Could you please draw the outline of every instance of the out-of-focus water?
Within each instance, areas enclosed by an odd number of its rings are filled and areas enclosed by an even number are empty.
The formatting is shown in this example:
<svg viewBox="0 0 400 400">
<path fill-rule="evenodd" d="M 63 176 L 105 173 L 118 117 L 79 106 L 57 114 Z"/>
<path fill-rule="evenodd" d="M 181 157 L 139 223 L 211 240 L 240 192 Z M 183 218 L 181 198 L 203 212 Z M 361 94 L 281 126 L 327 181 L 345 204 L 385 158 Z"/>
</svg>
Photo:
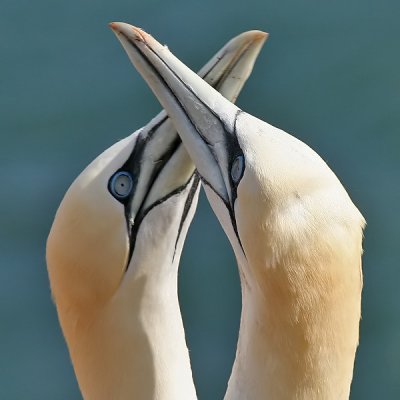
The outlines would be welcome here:
<svg viewBox="0 0 400 400">
<path fill-rule="evenodd" d="M 400 51 L 400 1 L 355 0 L 330 2 L 287 0 L 276 2 L 266 0 L 180 1 L 52 1 L 2 0 L 0 15 L 0 183 L 0 399 L 79 399 L 80 395 L 50 297 L 45 261 L 45 241 L 56 209 L 71 181 L 102 150 L 144 124 L 159 111 L 158 103 L 130 63 L 120 45 L 107 26 L 108 21 L 122 20 L 142 27 L 171 48 L 174 53 L 195 70 L 230 38 L 244 30 L 257 29 L 268 31 L 271 35 L 238 102 L 243 109 L 294 134 L 319 152 L 337 174 L 368 221 L 365 239 L 363 317 L 351 399 L 400 399 L 400 391 L 399 207 L 400 201 Z M 203 196 L 187 240 L 180 271 L 180 295 L 199 399 L 222 399 L 235 352 L 240 310 L 240 293 L 235 261 L 228 242 Z"/>
</svg>

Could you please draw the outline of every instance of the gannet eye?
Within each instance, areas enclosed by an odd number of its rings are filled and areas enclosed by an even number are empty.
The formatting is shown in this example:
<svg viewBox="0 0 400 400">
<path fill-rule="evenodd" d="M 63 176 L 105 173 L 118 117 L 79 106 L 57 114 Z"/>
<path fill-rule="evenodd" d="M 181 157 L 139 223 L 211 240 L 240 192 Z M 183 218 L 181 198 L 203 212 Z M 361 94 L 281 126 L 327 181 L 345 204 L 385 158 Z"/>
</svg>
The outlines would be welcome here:
<svg viewBox="0 0 400 400">
<path fill-rule="evenodd" d="M 232 164 L 231 171 L 231 177 L 234 183 L 238 183 L 242 176 L 244 171 L 244 159 L 243 155 L 238 155 L 235 159 Z"/>
<path fill-rule="evenodd" d="M 111 193 L 118 199 L 124 199 L 129 196 L 132 190 L 133 186 L 133 180 L 131 175 L 127 172 L 120 171 L 114 174 L 111 178 L 109 186 Z"/>
</svg>

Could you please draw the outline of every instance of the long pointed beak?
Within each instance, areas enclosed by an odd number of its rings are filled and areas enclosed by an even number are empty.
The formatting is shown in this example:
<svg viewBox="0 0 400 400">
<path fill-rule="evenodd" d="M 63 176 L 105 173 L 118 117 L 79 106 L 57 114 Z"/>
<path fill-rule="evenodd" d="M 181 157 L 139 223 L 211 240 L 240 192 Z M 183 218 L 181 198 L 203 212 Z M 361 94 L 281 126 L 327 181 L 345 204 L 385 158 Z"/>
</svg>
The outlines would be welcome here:
<svg viewBox="0 0 400 400">
<path fill-rule="evenodd" d="M 237 146 L 237 141 L 234 133 L 236 116 L 240 110 L 215 90 L 187 67 L 166 48 L 149 35 L 140 29 L 124 23 L 110 23 L 111 27 L 121 42 L 132 62 L 147 82 L 172 120 L 201 176 L 224 201 L 231 203 L 230 179 L 228 172 Z M 267 37 L 266 33 L 258 31 L 251 31 L 243 34 L 238 37 L 243 44 L 243 48 L 238 58 L 232 67 L 238 72 L 237 76 L 248 77 L 258 54 Z M 230 86 L 233 96 L 244 84 L 239 78 L 237 85 L 226 81 L 222 84 Z M 234 80 L 236 75 L 231 69 L 229 72 Z M 237 57 L 236 53 L 232 51 L 232 57 Z"/>
</svg>

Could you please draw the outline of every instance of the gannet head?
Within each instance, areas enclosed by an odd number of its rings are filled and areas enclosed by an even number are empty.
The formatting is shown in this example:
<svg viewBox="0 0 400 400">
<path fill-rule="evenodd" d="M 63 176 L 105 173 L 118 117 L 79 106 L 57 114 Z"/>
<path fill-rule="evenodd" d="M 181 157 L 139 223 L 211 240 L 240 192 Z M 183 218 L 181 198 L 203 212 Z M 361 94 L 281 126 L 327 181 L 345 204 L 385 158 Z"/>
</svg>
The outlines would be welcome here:
<svg viewBox="0 0 400 400">
<path fill-rule="evenodd" d="M 149 249 L 157 248 L 157 242 L 166 232 L 169 223 L 165 207 L 172 207 L 168 199 L 174 197 L 173 202 L 185 202 L 189 197 L 192 201 L 197 185 L 193 166 L 188 159 L 185 169 L 185 155 L 179 143 L 160 140 L 157 136 L 152 140 L 152 129 L 144 128 L 113 145 L 94 160 L 76 179 L 67 192 L 57 212 L 47 243 L 47 258 L 51 284 L 57 304 L 66 300 L 69 306 L 76 302 L 80 304 L 104 303 L 114 294 L 132 264 L 135 247 L 137 247 L 135 266 L 140 264 L 136 257 L 146 257 L 141 250 L 141 242 L 145 239 Z M 160 218 L 156 230 L 148 225 L 148 216 L 154 208 L 158 208 Z M 139 230 L 143 239 L 137 244 Z M 168 177 L 174 176 L 173 183 Z M 175 171 L 179 163 L 179 172 Z M 164 120 L 159 125 L 168 123 Z"/>
<path fill-rule="evenodd" d="M 131 59 L 169 114 L 201 176 L 210 202 L 229 238 L 246 275 L 258 274 L 257 270 L 248 272 L 246 265 L 263 271 L 278 264 L 278 259 L 285 257 L 303 258 L 311 262 L 316 256 L 329 255 L 331 251 L 347 256 L 349 239 L 360 248 L 364 219 L 353 204 L 339 180 L 322 159 L 307 145 L 290 135 L 244 112 L 218 94 L 215 90 L 205 83 L 152 37 L 138 28 L 120 25 L 119 30 L 129 39 Z"/>
<path fill-rule="evenodd" d="M 67 304 L 72 301 L 89 304 L 107 301 L 116 291 L 127 274 L 155 274 L 155 267 L 150 268 L 148 263 L 155 264 L 157 259 L 164 260 L 167 256 L 178 260 L 184 237 L 197 201 L 198 178 L 194 173 L 194 166 L 166 114 L 162 113 L 145 127 L 112 146 L 94 160 L 80 175 L 70 187 L 58 210 L 49 237 L 47 247 L 47 258 L 52 290 L 58 304 L 63 302 L 63 292 L 68 298 Z M 233 102 L 250 74 L 266 36 L 261 33 L 249 31 L 231 39 L 198 73 Z M 116 33 L 124 47 L 129 44 L 125 37 Z M 174 238 L 165 240 L 167 234 Z"/>
<path fill-rule="evenodd" d="M 67 341 L 76 374 L 84 397 L 100 399 L 119 398 L 137 398 L 192 399 L 196 397 L 185 340 L 177 293 L 177 270 L 183 243 L 197 203 L 199 180 L 193 164 L 166 112 L 162 112 L 145 127 L 112 146 L 94 160 L 71 185 L 58 210 L 47 242 L 47 260 L 51 286 L 63 332 Z M 231 40 L 198 73 L 231 100 L 235 99 L 249 75 L 263 43 L 258 33 L 246 32 Z"/>
<path fill-rule="evenodd" d="M 137 28 L 131 28 L 123 33 L 131 38 L 131 59 L 164 107 L 177 129 L 202 178 L 209 201 L 229 238 L 238 260 L 242 285 L 243 303 L 238 348 L 226 398 L 309 398 L 348 399 L 358 338 L 361 303 L 362 274 L 361 270 L 362 232 L 364 220 L 335 175 L 317 154 L 305 144 L 286 133 L 242 111 L 224 99 L 208 85 L 203 82 L 167 50 L 161 46 L 149 35 Z"/>
</svg>

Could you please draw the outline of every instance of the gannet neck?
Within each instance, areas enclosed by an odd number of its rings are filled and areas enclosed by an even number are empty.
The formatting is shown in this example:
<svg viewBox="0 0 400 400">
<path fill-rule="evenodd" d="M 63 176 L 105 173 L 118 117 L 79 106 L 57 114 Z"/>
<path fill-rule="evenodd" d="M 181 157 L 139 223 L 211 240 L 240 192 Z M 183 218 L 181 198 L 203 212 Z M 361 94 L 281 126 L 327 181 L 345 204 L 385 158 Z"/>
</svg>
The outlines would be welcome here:
<svg viewBox="0 0 400 400">
<path fill-rule="evenodd" d="M 250 287 L 248 281 L 242 283 L 242 313 L 236 357 L 229 382 L 225 400 L 251 399 L 255 400 L 262 399 L 280 400 L 287 399 L 312 400 L 322 399 L 333 400 L 344 400 L 349 398 L 355 354 L 358 343 L 358 324 L 360 316 L 360 301 L 361 283 L 359 277 L 354 276 L 347 282 L 333 288 L 332 281 L 343 279 L 339 274 L 325 285 L 321 282 L 321 292 L 316 294 L 314 284 L 305 285 L 295 284 L 290 294 L 288 290 L 292 284 L 288 281 L 294 277 L 278 271 L 282 265 L 276 265 L 275 269 L 265 276 L 268 288 L 262 295 L 258 288 Z M 348 294 L 351 287 L 355 290 L 355 294 Z"/>
<path fill-rule="evenodd" d="M 131 54 L 136 66 L 165 108 L 176 127 L 203 180 L 209 201 L 229 238 L 238 260 L 243 296 L 243 306 L 237 353 L 226 399 L 270 400 L 305 399 L 343 400 L 348 398 L 358 337 L 362 281 L 361 265 L 363 218 L 352 202 L 338 179 L 322 159 L 307 145 L 290 135 L 236 108 L 224 99 L 152 38 L 138 28 L 134 28 L 132 36 L 137 50 Z"/>
<path fill-rule="evenodd" d="M 238 261 L 241 280 L 243 305 L 237 352 L 225 400 L 244 398 L 255 400 L 267 398 L 273 400 L 295 399 L 304 400 L 312 399 L 344 400 L 349 398 L 355 355 L 358 343 L 361 307 L 362 274 L 361 267 L 363 218 L 336 177 L 319 156 L 304 144 L 286 133 L 247 116 L 243 116 L 236 121 L 238 132 L 251 123 L 255 131 L 246 130 L 247 134 L 240 143 L 247 151 L 248 168 L 241 181 L 235 206 L 235 213 L 241 245 L 240 247 L 231 230 L 227 230 Z M 257 134 L 261 128 L 263 135 Z"/>
<path fill-rule="evenodd" d="M 89 307 L 77 307 L 60 297 L 57 302 L 58 315 L 69 349 L 80 388 L 85 400 L 134 399 L 152 399 L 159 400 L 196 399 L 196 395 L 182 320 L 179 305 L 177 289 L 177 272 L 184 239 L 196 208 L 199 188 L 197 179 L 193 176 L 188 187 L 149 212 L 146 217 L 146 223 L 140 229 L 135 249 L 130 265 L 115 294 L 105 303 L 94 303 Z M 185 200 L 193 189 L 189 211 L 185 209 Z M 180 221 L 185 212 L 185 221 L 181 227 Z M 159 227 L 154 231 L 150 230 L 153 225 Z M 178 230 L 180 235 L 177 244 Z M 153 249 L 150 253 L 149 246 Z"/>
<path fill-rule="evenodd" d="M 131 285 L 135 292 L 136 301 L 122 291 L 103 309 L 94 311 L 91 318 L 60 312 L 60 318 L 69 346 L 70 353 L 82 393 L 85 400 L 134 399 L 161 399 L 165 400 L 188 399 L 196 399 L 196 395 L 179 307 L 175 282 L 166 282 L 156 287 L 144 278 Z M 126 302 L 126 297 L 130 297 L 130 301 Z"/>
<path fill-rule="evenodd" d="M 199 179 L 194 166 L 167 114 L 163 112 L 144 127 L 112 146 L 96 158 L 78 177 L 67 192 L 57 212 L 47 243 L 46 255 L 52 293 L 80 387 L 85 400 L 122 399 L 191 400 L 196 398 L 177 294 L 177 271 L 182 248 L 198 199 Z M 246 32 L 229 41 L 199 73 L 230 100 L 235 100 L 249 75 L 262 44 L 258 32 Z M 130 54 L 130 41 L 121 32 L 120 40 Z M 113 26 L 117 33 L 118 23 Z"/>
<path fill-rule="evenodd" d="M 363 219 L 344 191 L 337 187 L 339 193 L 327 195 L 337 200 L 325 204 L 331 214 L 325 220 L 319 217 L 328 215 L 319 196 L 306 205 L 312 208 L 314 200 L 322 206 L 321 214 L 301 225 L 301 215 L 310 213 L 293 197 L 293 204 L 280 204 L 273 210 L 255 205 L 266 203 L 248 187 L 238 192 L 238 209 L 247 210 L 244 214 L 237 213 L 241 245 L 234 232 L 228 212 L 215 193 L 206 186 L 206 194 L 230 240 L 237 259 L 240 274 L 242 293 L 242 312 L 236 356 L 228 386 L 225 400 L 247 399 L 258 400 L 267 398 L 272 400 L 301 399 L 348 399 L 353 372 L 355 354 L 358 343 L 362 282 L 361 264 Z M 297 223 L 293 225 L 293 216 Z"/>
</svg>

